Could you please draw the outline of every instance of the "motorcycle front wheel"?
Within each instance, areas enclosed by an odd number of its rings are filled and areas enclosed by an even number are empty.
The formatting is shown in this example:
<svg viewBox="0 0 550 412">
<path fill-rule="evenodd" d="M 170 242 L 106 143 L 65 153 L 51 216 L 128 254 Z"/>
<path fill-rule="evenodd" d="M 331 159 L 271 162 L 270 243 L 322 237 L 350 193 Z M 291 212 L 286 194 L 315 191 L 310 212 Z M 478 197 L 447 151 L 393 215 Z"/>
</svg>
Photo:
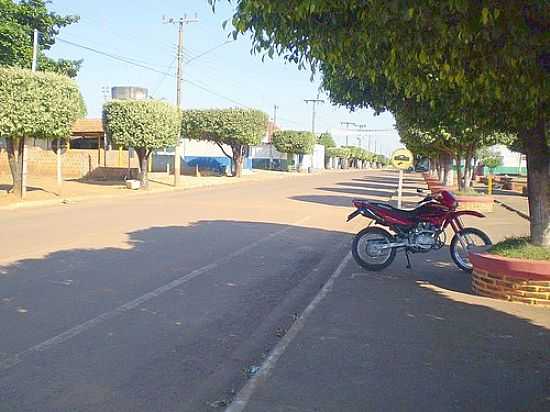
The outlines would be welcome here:
<svg viewBox="0 0 550 412">
<path fill-rule="evenodd" d="M 393 237 L 390 233 L 383 229 L 378 227 L 368 227 L 359 232 L 354 238 L 352 246 L 352 253 L 355 260 L 358 264 L 367 270 L 372 271 L 376 271 L 381 270 L 390 265 L 394 260 L 396 253 L 395 248 L 384 248 L 383 246 L 392 243 Z"/>
<path fill-rule="evenodd" d="M 481 252 L 486 250 L 492 243 L 487 234 L 480 230 L 475 228 L 466 228 L 455 234 L 451 242 L 450 249 L 450 253 L 453 260 L 458 267 L 464 271 L 471 272 L 473 267 L 469 259 L 469 252 Z"/>
</svg>

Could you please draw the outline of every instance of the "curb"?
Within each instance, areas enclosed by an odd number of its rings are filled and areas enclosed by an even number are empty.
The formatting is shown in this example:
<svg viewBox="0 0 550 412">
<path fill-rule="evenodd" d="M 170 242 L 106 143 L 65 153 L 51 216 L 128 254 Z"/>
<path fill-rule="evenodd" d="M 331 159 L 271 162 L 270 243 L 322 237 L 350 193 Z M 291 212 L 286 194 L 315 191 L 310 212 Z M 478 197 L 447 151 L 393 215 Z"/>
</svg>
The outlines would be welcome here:
<svg viewBox="0 0 550 412">
<path fill-rule="evenodd" d="M 503 202 L 499 200 L 495 199 L 494 202 L 501 205 L 504 208 L 516 213 L 523 218 L 529 221 L 530 221 L 530 216 L 527 214 Z"/>
</svg>

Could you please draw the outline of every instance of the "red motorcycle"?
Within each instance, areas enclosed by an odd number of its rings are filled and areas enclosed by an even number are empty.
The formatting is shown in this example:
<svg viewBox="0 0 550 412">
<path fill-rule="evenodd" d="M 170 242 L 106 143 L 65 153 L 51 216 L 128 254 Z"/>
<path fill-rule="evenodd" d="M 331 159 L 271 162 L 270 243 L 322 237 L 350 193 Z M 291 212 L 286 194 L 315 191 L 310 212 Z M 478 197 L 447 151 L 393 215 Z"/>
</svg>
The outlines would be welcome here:
<svg viewBox="0 0 550 412">
<path fill-rule="evenodd" d="M 469 272 L 473 269 L 468 257 L 469 251 L 485 249 L 492 243 L 489 237 L 481 230 L 470 227 L 465 228 L 460 216 L 468 215 L 482 218 L 484 215 L 475 211 L 457 211 L 458 203 L 454 195 L 446 190 L 433 195 L 429 195 L 419 202 L 417 208 L 410 210 L 398 209 L 386 203 L 366 200 L 353 200 L 352 205 L 358 209 L 348 216 L 348 222 L 359 215 L 372 219 L 369 226 L 361 231 L 355 236 L 352 247 L 353 256 L 358 264 L 367 270 L 374 271 L 380 270 L 390 265 L 393 261 L 398 249 L 404 249 L 407 259 L 407 268 L 410 268 L 409 252 L 414 253 L 425 253 L 440 249 L 445 245 L 446 239 L 445 229 L 450 226 L 455 233 L 450 244 L 450 253 L 453 260 L 460 269 Z M 370 226 L 373 222 L 379 225 L 389 227 L 393 234 L 380 227 Z"/>
</svg>

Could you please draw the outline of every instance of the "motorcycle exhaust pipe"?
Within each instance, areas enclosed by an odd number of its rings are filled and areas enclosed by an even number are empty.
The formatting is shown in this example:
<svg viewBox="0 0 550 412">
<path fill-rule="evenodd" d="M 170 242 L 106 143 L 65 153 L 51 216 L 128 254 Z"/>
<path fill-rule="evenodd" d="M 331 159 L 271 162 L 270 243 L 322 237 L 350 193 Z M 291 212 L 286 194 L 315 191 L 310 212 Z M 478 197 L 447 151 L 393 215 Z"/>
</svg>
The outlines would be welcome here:
<svg viewBox="0 0 550 412">
<path fill-rule="evenodd" d="M 381 250 L 383 250 L 393 248 L 405 247 L 409 245 L 408 244 L 407 242 L 395 242 L 393 243 L 386 244 L 379 246 L 380 251 Z"/>
</svg>

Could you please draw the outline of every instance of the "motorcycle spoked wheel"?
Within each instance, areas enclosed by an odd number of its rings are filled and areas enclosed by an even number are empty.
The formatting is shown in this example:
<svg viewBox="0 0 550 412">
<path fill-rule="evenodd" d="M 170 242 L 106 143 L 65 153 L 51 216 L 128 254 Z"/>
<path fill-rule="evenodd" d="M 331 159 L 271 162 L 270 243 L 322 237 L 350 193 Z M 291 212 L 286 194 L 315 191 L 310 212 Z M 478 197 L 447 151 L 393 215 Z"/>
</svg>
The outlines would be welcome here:
<svg viewBox="0 0 550 412">
<path fill-rule="evenodd" d="M 369 227 L 358 232 L 353 241 L 352 248 L 352 254 L 356 262 L 365 269 L 371 271 L 378 271 L 384 269 L 392 263 L 396 255 L 396 248 L 391 248 L 380 250 L 375 247 L 385 244 L 389 244 L 393 242 L 394 238 L 390 233 L 383 229 L 378 227 Z"/>
<path fill-rule="evenodd" d="M 476 228 L 465 228 L 453 236 L 450 246 L 450 254 L 455 264 L 461 269 L 466 272 L 472 272 L 473 266 L 469 260 L 468 255 L 469 251 L 485 251 L 492 243 L 487 234 Z"/>
</svg>

